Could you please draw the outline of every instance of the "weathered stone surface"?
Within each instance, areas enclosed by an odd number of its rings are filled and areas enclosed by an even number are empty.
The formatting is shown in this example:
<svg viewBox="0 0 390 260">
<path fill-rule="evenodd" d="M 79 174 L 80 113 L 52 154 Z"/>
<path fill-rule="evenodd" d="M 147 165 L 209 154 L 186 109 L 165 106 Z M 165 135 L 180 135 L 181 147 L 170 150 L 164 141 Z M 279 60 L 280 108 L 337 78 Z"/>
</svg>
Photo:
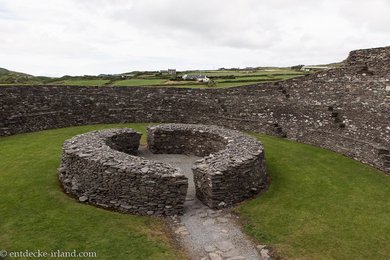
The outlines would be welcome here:
<svg viewBox="0 0 390 260">
<path fill-rule="evenodd" d="M 211 252 L 213 253 L 209 253 L 209 256 L 210 260 L 223 260 L 223 256 L 222 258 L 219 254 L 215 253 Z"/>
<path fill-rule="evenodd" d="M 376 167 L 390 174 L 389 158 L 381 155 L 378 146 L 390 151 L 390 95 L 389 91 L 390 81 L 390 47 L 359 50 L 351 52 L 343 67 L 319 72 L 306 76 L 274 83 L 269 83 L 229 89 L 189 89 L 167 88 L 118 87 L 33 86 L 1 86 L 0 91 L 0 136 L 60 127 L 102 123 L 141 122 L 169 122 L 213 124 L 248 131 L 256 131 L 280 136 L 330 149 Z"/>
<path fill-rule="evenodd" d="M 257 194 L 266 189 L 268 185 L 268 176 L 266 172 L 264 152 L 262 144 L 254 138 L 237 131 L 215 126 L 210 126 L 191 124 L 162 124 L 157 126 L 149 127 L 147 139 L 149 150 L 155 153 L 178 154 L 192 154 L 205 157 L 195 163 L 192 169 L 194 176 L 196 195 L 202 202 L 211 208 L 221 208 L 233 205 Z"/>
<path fill-rule="evenodd" d="M 122 212 L 146 215 L 174 215 L 183 213 L 183 207 L 188 185 L 188 180 L 179 170 L 163 163 L 145 160 L 136 156 L 141 135 L 132 129 L 108 129 L 110 130 L 95 131 L 80 135 L 68 140 L 64 144 L 61 165 L 59 171 L 59 179 L 67 193 L 71 196 L 79 199 L 79 201 Z"/>
<path fill-rule="evenodd" d="M 80 198 L 79 196 L 79 201 L 82 202 L 84 202 L 88 200 L 88 197 L 86 196 L 81 196 Z"/>
<path fill-rule="evenodd" d="M 219 223 L 227 223 L 228 221 L 228 219 L 223 217 L 218 217 L 217 220 Z"/>
<path fill-rule="evenodd" d="M 216 247 L 222 251 L 222 252 L 226 252 L 231 250 L 234 249 L 234 246 L 231 241 L 227 240 L 223 241 L 221 241 L 216 244 Z"/>
<path fill-rule="evenodd" d="M 216 247 L 212 245 L 208 245 L 204 247 L 204 250 L 208 253 L 212 252 L 216 250 Z"/>
</svg>

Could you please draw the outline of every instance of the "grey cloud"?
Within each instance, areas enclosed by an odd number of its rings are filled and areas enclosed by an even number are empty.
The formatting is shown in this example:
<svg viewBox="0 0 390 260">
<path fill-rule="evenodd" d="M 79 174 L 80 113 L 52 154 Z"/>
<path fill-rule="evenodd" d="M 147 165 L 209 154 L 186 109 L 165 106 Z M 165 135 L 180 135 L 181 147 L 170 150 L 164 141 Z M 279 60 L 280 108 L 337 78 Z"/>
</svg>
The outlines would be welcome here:
<svg viewBox="0 0 390 260">
<path fill-rule="evenodd" d="M 3 66 L 12 65 L 14 69 L 34 73 L 45 71 L 49 74 L 87 74 L 106 72 L 118 72 L 139 69 L 158 69 L 166 67 L 175 67 L 179 69 L 270 65 L 286 66 L 301 63 L 310 64 L 331 62 L 344 59 L 351 49 L 388 45 L 390 41 L 390 0 L 322 0 L 318 1 L 306 0 L 297 1 L 285 0 L 200 0 L 196 1 L 170 0 L 69 0 L 65 1 L 23 0 L 0 0 L 0 58 Z"/>
<path fill-rule="evenodd" d="M 156 35 L 173 36 L 177 37 L 191 35 L 190 41 L 197 41 L 202 40 L 206 43 L 238 48 L 253 48 L 264 45 L 264 38 L 269 39 L 274 39 L 278 37 L 270 37 L 268 32 L 274 30 L 274 35 L 277 30 L 272 22 L 272 16 L 267 15 L 269 19 L 262 19 L 266 14 L 261 10 L 257 13 L 253 13 L 253 6 L 247 4 L 255 1 L 242 1 L 241 4 L 246 3 L 242 9 L 237 8 L 237 2 L 207 1 L 199 1 L 195 2 L 170 0 L 168 1 L 161 1 L 151 5 L 146 1 L 134 1 L 131 10 L 116 10 L 110 14 L 112 18 L 119 18 L 141 29 L 154 30 Z M 242 34 L 249 31 L 250 37 L 243 38 Z"/>
</svg>

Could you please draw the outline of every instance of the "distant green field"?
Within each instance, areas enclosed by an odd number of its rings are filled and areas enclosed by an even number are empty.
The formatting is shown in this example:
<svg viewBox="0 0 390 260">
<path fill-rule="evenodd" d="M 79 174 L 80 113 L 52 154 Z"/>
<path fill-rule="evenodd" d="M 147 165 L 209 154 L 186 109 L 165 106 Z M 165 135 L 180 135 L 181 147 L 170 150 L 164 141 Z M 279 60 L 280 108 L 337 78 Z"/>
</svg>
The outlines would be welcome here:
<svg viewBox="0 0 390 260">
<path fill-rule="evenodd" d="M 273 69 L 269 69 L 247 70 L 220 70 L 192 71 L 187 73 L 190 74 L 205 74 L 205 75 L 214 77 L 217 76 L 227 76 L 231 75 L 236 76 L 260 76 L 278 74 L 295 74 L 299 75 L 304 73 L 303 72 L 290 69 L 286 68 L 271 68 Z"/>
<path fill-rule="evenodd" d="M 153 72 L 138 72 L 133 75 L 133 78 L 121 79 L 120 76 L 107 76 L 103 77 L 95 76 L 83 76 L 71 77 L 67 76 L 62 78 L 33 77 L 28 75 L 22 74 L 16 79 L 12 79 L 6 78 L 13 74 L 5 74 L 0 76 L 4 78 L 0 83 L 9 83 L 3 85 L 14 84 L 21 84 L 30 85 L 34 84 L 43 85 L 51 85 L 92 86 L 124 86 L 163 87 L 190 88 L 207 88 L 209 84 L 192 81 L 187 81 L 181 80 L 182 75 L 187 74 L 191 75 L 198 74 L 203 74 L 212 79 L 216 84 L 216 88 L 225 88 L 256 84 L 287 79 L 307 74 L 308 73 L 285 68 L 265 68 L 253 70 L 210 70 L 188 71 L 180 72 L 175 76 Z"/>
<path fill-rule="evenodd" d="M 264 77 L 264 76 L 246 78 L 248 77 L 238 77 L 234 79 L 224 79 L 216 80 L 218 88 L 237 87 L 239 86 L 250 85 L 265 83 L 276 81 L 289 79 L 291 78 L 303 76 L 304 75 L 295 75 L 297 76 L 289 75 L 282 75 L 278 76 L 268 76 Z"/>
<path fill-rule="evenodd" d="M 80 80 L 68 79 L 70 80 L 65 80 L 51 83 L 51 84 L 60 85 L 67 85 L 84 86 L 102 86 L 109 82 L 110 82 L 110 80 L 96 79 L 90 79 Z"/>
<path fill-rule="evenodd" d="M 166 81 L 166 79 L 129 79 L 127 80 L 120 80 L 113 83 L 113 86 L 145 86 L 160 85 L 164 85 Z"/>
<path fill-rule="evenodd" d="M 247 77 L 239 76 L 235 76 L 235 78 L 219 79 L 216 80 L 218 81 L 241 81 L 245 80 L 250 81 L 248 80 L 255 81 L 260 81 L 272 79 L 273 77 L 269 75 L 262 75 L 258 76 L 251 76 Z"/>
<path fill-rule="evenodd" d="M 304 75 L 305 74 L 299 73 L 291 73 L 290 70 L 284 74 L 279 69 L 278 73 L 274 72 L 267 74 L 253 74 L 247 75 L 242 73 L 234 76 L 230 74 L 224 76 L 232 76 L 235 78 L 226 78 L 218 79 L 219 78 L 212 79 L 217 83 L 216 88 L 224 88 L 235 87 L 245 85 L 257 84 L 261 83 L 287 79 Z M 189 81 L 185 82 L 181 81 L 171 81 L 169 82 L 165 79 L 130 79 L 126 80 L 122 80 L 114 82 L 112 86 L 161 86 L 181 88 L 208 88 L 206 83 L 202 84 L 196 83 L 194 85 L 195 81 Z M 207 76 L 213 75 L 213 73 L 203 73 Z M 216 75 L 214 72 L 214 78 Z"/>
</svg>

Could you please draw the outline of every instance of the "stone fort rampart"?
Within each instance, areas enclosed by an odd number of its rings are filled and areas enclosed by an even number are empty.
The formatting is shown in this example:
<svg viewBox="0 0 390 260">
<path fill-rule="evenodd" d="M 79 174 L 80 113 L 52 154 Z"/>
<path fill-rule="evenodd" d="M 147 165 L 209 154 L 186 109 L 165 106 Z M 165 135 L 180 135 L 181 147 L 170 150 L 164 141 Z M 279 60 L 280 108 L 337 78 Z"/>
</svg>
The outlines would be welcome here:
<svg viewBox="0 0 390 260">
<path fill-rule="evenodd" d="M 132 122 L 171 122 L 213 124 L 241 130 L 262 132 L 316 145 L 341 153 L 390 173 L 390 47 L 352 51 L 341 68 L 323 71 L 302 77 L 279 82 L 226 89 L 193 89 L 130 87 L 86 87 L 64 86 L 0 86 L 0 136 L 15 134 L 54 128 L 90 124 Z"/>
</svg>

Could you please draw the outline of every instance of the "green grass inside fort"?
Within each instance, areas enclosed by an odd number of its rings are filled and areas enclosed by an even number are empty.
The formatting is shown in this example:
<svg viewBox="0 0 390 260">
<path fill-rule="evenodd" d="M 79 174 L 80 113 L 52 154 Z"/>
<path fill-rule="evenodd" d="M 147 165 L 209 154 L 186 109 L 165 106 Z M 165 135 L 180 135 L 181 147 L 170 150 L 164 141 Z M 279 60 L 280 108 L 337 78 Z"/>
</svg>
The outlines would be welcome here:
<svg viewBox="0 0 390 260">
<path fill-rule="evenodd" d="M 166 227 L 161 219 L 121 214 L 78 203 L 63 193 L 57 178 L 57 173 L 63 141 L 77 134 L 107 126 L 87 126 L 46 131 L 0 138 L 0 248 L 8 251 L 35 250 L 48 251 L 52 250 L 71 251 L 75 249 L 79 251 L 95 251 L 99 259 L 178 259 L 181 255 L 165 233 Z M 145 125 L 132 124 L 131 127 L 144 132 Z"/>
<path fill-rule="evenodd" d="M 261 196 L 240 205 L 237 209 L 245 219 L 244 230 L 262 243 L 273 245 L 281 255 L 289 258 L 312 259 L 387 259 L 390 255 L 390 181 L 387 176 L 369 167 L 335 153 L 311 146 L 262 135 L 257 135 L 265 145 L 268 171 L 272 180 L 269 190 Z M 184 256 L 172 243 L 167 234 L 164 222 L 159 219 L 121 214 L 78 203 L 63 193 L 57 180 L 57 174 L 63 141 L 77 134 L 96 129 L 111 127 L 116 125 L 98 125 L 51 130 L 0 138 L 0 249 L 11 251 L 28 250 L 96 251 L 99 258 L 112 259 L 180 259 Z M 130 124 L 121 126 L 130 126 L 145 134 L 146 124 Z M 145 143 L 145 135 L 141 141 Z"/>
<path fill-rule="evenodd" d="M 264 142 L 268 171 L 271 177 L 271 186 L 265 194 L 240 206 L 238 210 L 248 222 L 244 225 L 246 232 L 264 243 L 274 245 L 281 255 L 289 258 L 310 259 L 390 259 L 390 177 L 372 168 L 333 152 L 308 145 L 261 135 L 254 135 Z"/>
</svg>

